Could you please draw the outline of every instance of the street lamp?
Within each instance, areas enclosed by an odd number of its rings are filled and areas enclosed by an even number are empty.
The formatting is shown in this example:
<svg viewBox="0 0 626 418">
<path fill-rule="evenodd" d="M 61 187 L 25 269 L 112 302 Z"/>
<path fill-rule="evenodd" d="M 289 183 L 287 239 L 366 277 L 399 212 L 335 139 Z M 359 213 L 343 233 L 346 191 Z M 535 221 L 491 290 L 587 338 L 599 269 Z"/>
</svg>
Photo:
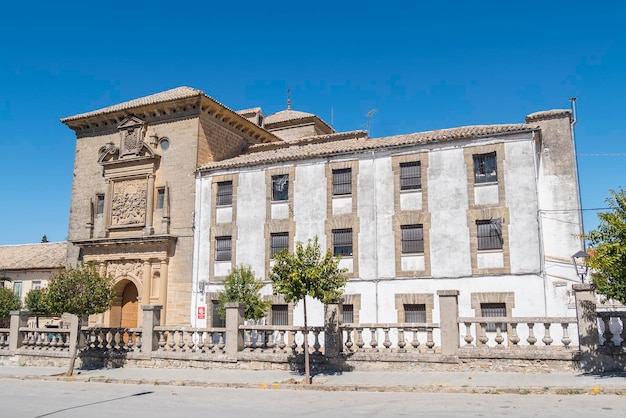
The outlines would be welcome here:
<svg viewBox="0 0 626 418">
<path fill-rule="evenodd" d="M 572 256 L 572 261 L 574 266 L 576 270 L 576 274 L 581 278 L 581 282 L 584 283 L 585 281 L 585 277 L 588 273 L 588 269 L 587 260 L 590 256 L 589 254 L 582 250 L 580 250 L 573 255 Z"/>
</svg>

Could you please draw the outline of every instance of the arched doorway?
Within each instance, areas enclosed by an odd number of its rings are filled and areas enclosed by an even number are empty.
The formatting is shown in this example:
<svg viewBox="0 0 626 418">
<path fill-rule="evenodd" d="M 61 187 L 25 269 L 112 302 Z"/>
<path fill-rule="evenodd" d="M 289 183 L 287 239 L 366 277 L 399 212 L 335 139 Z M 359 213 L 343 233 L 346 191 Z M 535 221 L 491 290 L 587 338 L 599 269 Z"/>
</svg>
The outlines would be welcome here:
<svg viewBox="0 0 626 418">
<path fill-rule="evenodd" d="M 137 326 L 139 302 L 138 301 L 138 290 L 134 283 L 129 281 L 124 288 L 122 292 L 121 315 L 120 326 L 123 328 L 136 328 Z"/>
</svg>

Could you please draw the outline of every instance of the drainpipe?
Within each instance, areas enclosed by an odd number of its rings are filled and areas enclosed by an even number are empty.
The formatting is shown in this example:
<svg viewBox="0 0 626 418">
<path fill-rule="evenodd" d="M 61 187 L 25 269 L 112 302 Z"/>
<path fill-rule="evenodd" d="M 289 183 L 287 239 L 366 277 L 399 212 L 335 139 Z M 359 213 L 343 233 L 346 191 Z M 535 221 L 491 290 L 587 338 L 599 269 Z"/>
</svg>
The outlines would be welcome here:
<svg viewBox="0 0 626 418">
<path fill-rule="evenodd" d="M 571 134 L 574 150 L 575 164 L 575 171 L 577 184 L 577 188 L 579 209 L 579 230 L 581 239 L 581 243 L 583 251 L 586 252 L 586 242 L 584 236 L 584 226 L 583 213 L 582 198 L 580 186 L 580 178 L 578 162 L 578 155 L 577 146 L 575 138 L 575 129 L 574 129 L 577 124 L 577 113 L 576 104 L 577 98 L 573 97 L 569 99 L 571 104 L 572 118 L 571 122 L 570 122 Z"/>
</svg>

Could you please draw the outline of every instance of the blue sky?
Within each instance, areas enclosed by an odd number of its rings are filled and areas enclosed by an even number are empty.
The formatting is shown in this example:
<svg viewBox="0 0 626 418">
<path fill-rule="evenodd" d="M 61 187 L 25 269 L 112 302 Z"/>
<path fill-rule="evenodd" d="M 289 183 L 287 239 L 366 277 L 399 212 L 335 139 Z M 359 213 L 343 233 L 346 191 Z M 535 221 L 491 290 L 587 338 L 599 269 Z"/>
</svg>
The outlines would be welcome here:
<svg viewBox="0 0 626 418">
<path fill-rule="evenodd" d="M 50 241 L 64 241 L 67 237 L 75 136 L 58 119 L 184 85 L 198 88 L 235 110 L 261 105 L 266 115 L 286 108 L 286 88 L 291 88 L 292 108 L 317 114 L 340 130 L 364 129 L 368 110 L 376 109 L 370 128 L 373 137 L 475 124 L 524 123 L 524 116 L 535 111 L 569 107 L 568 97 L 578 97 L 578 125 L 576 129 L 583 208 L 604 208 L 608 190 L 622 187 L 626 178 L 626 129 L 622 123 L 626 93 L 626 31 L 622 30 L 626 6 L 621 2 L 534 1 L 512 2 L 325 1 L 312 2 L 276 1 L 256 2 L 106 2 L 8 2 L 0 15 L 0 164 L 3 169 L 0 244 L 38 243 L 45 233 Z M 596 211 L 585 211 L 586 229 L 597 226 Z"/>
</svg>

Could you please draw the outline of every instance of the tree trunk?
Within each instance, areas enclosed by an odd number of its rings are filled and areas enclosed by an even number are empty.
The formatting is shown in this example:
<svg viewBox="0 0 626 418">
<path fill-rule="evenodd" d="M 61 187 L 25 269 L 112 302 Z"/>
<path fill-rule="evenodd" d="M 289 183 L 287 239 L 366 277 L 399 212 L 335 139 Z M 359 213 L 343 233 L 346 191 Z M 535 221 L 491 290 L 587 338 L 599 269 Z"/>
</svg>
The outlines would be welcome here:
<svg viewBox="0 0 626 418">
<path fill-rule="evenodd" d="M 82 327 L 82 316 L 78 315 L 77 325 L 78 329 L 76 331 L 76 338 L 74 342 L 70 341 L 70 361 L 69 365 L 68 370 L 65 375 L 68 376 L 72 376 L 74 371 L 75 363 L 79 349 L 80 338 L 80 334 Z"/>
<path fill-rule="evenodd" d="M 304 303 L 303 308 L 304 306 L 304 340 L 303 344 L 304 348 L 305 368 L 305 384 L 311 384 L 310 369 L 309 355 L 308 336 L 307 316 L 306 299 L 306 295 L 304 299 L 303 298 Z"/>
</svg>

